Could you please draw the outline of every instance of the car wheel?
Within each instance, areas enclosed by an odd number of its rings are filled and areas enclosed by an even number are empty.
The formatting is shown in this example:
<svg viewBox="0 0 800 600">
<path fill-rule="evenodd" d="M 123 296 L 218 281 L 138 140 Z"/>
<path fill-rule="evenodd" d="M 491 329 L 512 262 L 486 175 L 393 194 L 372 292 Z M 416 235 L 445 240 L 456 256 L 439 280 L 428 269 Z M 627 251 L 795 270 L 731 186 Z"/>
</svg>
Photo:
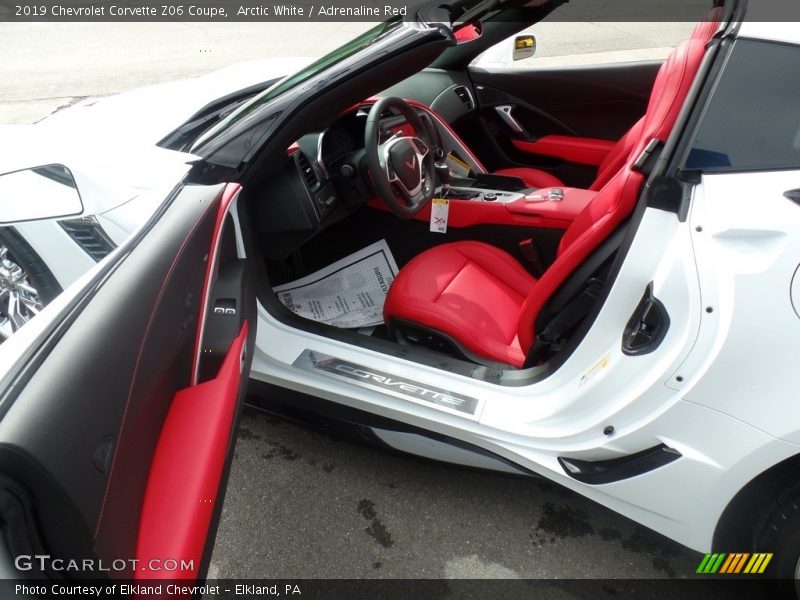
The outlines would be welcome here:
<svg viewBox="0 0 800 600">
<path fill-rule="evenodd" d="M 753 551 L 773 553 L 773 557 L 764 573 L 771 578 L 779 580 L 779 584 L 787 591 L 786 597 L 800 598 L 800 527 L 800 483 L 796 483 L 780 493 L 770 509 L 766 511 L 765 516 L 753 539 Z"/>
<path fill-rule="evenodd" d="M 6 339 L 36 315 L 44 306 L 55 298 L 63 290 L 52 273 L 31 246 L 12 227 L 0 228 L 0 343 Z"/>
</svg>

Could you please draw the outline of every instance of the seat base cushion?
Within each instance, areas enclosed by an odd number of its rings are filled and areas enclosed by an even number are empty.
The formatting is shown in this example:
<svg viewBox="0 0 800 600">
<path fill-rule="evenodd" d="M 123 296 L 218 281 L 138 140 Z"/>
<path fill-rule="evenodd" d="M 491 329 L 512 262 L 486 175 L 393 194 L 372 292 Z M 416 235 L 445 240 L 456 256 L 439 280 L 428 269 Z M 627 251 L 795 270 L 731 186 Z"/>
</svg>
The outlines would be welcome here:
<svg viewBox="0 0 800 600">
<path fill-rule="evenodd" d="M 454 340 L 470 352 L 487 359 L 519 367 L 524 363 L 525 356 L 520 346 L 517 334 L 521 308 L 537 281 L 510 254 L 483 242 L 463 241 L 437 246 L 418 255 L 402 269 L 392 284 L 384 306 L 384 318 L 389 325 L 393 319 L 419 324 L 439 332 Z"/>
<path fill-rule="evenodd" d="M 520 178 L 528 188 L 535 188 L 564 187 L 565 184 L 557 177 L 539 169 L 522 167 L 516 168 L 507 168 L 498 170 L 493 173 L 496 175 L 501 175 Z"/>
</svg>

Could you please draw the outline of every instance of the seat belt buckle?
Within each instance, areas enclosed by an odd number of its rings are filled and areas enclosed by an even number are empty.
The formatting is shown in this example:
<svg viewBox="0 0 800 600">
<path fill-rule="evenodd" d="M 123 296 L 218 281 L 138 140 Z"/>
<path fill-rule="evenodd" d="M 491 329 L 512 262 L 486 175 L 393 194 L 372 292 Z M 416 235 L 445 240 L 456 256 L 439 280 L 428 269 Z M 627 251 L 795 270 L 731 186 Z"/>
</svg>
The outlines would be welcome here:
<svg viewBox="0 0 800 600">
<path fill-rule="evenodd" d="M 544 272 L 544 267 L 540 256 L 533 240 L 531 239 L 527 239 L 519 242 L 519 250 L 525 260 L 529 265 L 535 277 L 539 278 Z"/>
</svg>

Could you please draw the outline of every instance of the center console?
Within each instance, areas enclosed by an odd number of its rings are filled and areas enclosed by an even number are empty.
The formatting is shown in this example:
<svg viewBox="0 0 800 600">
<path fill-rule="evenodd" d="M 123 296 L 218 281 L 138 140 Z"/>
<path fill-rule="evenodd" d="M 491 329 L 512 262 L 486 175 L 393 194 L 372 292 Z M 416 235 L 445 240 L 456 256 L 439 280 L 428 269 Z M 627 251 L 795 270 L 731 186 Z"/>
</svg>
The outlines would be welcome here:
<svg viewBox="0 0 800 600">
<path fill-rule="evenodd" d="M 442 191 L 442 195 L 456 205 L 451 208 L 451 215 L 455 217 L 465 211 L 469 212 L 471 222 L 506 222 L 520 224 L 526 223 L 545 227 L 566 228 L 594 198 L 598 192 L 579 188 L 559 187 L 535 189 L 531 188 L 521 191 L 510 191 L 495 189 L 483 189 L 458 185 Z M 506 214 L 506 221 L 501 215 Z"/>
<path fill-rule="evenodd" d="M 442 196 L 450 199 L 457 200 L 506 203 L 517 201 L 525 197 L 522 193 L 488 189 L 483 189 L 452 186 L 447 191 L 442 193 Z"/>
<path fill-rule="evenodd" d="M 442 190 L 442 195 L 450 199 L 471 201 L 507 203 L 516 201 L 524 197 L 525 187 L 521 179 L 513 177 L 481 173 L 468 177 L 448 177 L 449 186 L 442 186 L 447 188 L 446 191 Z"/>
</svg>

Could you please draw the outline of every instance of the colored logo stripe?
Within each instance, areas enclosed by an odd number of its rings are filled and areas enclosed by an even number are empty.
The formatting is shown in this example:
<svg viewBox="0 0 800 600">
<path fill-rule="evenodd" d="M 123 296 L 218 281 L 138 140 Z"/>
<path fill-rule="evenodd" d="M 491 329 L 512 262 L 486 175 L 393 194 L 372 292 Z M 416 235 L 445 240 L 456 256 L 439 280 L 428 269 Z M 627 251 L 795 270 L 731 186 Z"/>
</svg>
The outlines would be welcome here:
<svg viewBox="0 0 800 600">
<path fill-rule="evenodd" d="M 713 554 L 706 554 L 696 572 L 708 574 L 717 572 L 726 556 L 726 553 L 715 553 Z"/>
<path fill-rule="evenodd" d="M 728 559 L 724 563 L 719 571 L 720 573 L 731 574 L 739 573 L 744 565 L 746 560 L 751 555 L 748 553 L 733 553 L 728 555 Z"/>
<path fill-rule="evenodd" d="M 759 574 L 764 572 L 773 555 L 772 553 L 763 553 L 759 554 L 754 554 L 744 570 L 744 573 Z"/>
<path fill-rule="evenodd" d="M 773 557 L 772 553 L 714 553 L 705 555 L 695 573 L 704 574 L 713 574 L 717 573 L 724 574 L 762 574 Z"/>
</svg>

